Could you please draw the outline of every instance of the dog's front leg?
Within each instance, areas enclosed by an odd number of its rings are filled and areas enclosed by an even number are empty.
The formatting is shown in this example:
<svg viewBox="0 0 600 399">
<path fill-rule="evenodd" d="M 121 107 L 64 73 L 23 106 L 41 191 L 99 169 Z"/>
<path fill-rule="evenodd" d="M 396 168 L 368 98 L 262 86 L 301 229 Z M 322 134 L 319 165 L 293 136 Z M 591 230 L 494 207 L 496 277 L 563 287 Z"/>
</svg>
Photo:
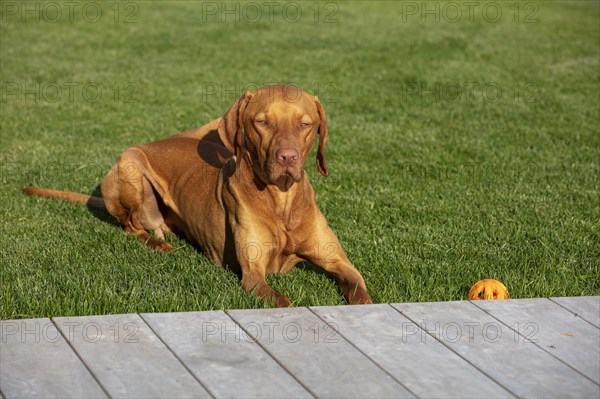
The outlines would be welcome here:
<svg viewBox="0 0 600 399">
<path fill-rule="evenodd" d="M 361 274 L 352 264 L 348 258 L 337 237 L 329 227 L 324 217 L 320 212 L 316 212 L 313 223 L 309 224 L 309 237 L 299 249 L 298 255 L 304 259 L 325 270 L 328 274 L 334 278 L 343 294 L 349 304 L 371 304 L 372 300 L 368 294 L 364 280 Z"/>
<path fill-rule="evenodd" d="M 292 306 L 291 301 L 285 296 L 281 294 L 267 284 L 264 272 L 251 266 L 249 270 L 242 272 L 242 279 L 241 283 L 243 288 L 250 293 L 252 292 L 263 299 L 273 301 L 277 307 L 287 307 Z"/>
<path fill-rule="evenodd" d="M 276 249 L 270 245 L 264 245 L 263 240 L 257 238 L 265 235 L 247 234 L 249 233 L 238 228 L 235 234 L 236 249 L 236 253 L 242 275 L 241 284 L 244 289 L 249 293 L 253 293 L 263 299 L 273 301 L 277 307 L 287 307 L 292 306 L 291 301 L 285 296 L 281 294 L 268 285 L 266 278 L 266 271 L 269 264 L 277 259 Z"/>
</svg>

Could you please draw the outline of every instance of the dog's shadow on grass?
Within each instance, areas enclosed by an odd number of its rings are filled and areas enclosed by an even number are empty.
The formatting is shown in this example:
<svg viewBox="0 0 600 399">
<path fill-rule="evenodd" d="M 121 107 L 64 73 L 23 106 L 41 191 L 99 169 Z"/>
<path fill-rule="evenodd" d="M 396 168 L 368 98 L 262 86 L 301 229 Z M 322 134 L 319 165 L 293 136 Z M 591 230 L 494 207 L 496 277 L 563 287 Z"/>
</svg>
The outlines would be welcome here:
<svg viewBox="0 0 600 399">
<path fill-rule="evenodd" d="M 101 208 L 88 204 L 87 207 L 88 211 L 96 218 L 102 221 L 111 225 L 122 229 L 122 226 L 118 222 L 113 216 L 109 214 L 106 208 Z M 100 185 L 98 185 L 93 191 L 90 195 L 94 197 L 102 198 L 102 195 Z"/>
<path fill-rule="evenodd" d="M 295 266 L 295 267 L 301 270 L 317 274 L 318 275 L 322 275 L 333 279 L 333 277 L 321 268 L 311 263 L 304 261 L 299 263 Z"/>
</svg>

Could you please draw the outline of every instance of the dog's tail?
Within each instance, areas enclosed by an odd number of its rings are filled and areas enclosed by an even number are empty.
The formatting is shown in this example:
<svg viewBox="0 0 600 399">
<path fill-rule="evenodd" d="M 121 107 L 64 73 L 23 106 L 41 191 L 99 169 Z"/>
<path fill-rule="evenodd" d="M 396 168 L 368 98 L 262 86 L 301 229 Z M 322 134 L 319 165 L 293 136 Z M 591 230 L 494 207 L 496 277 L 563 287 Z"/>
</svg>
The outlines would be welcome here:
<svg viewBox="0 0 600 399">
<path fill-rule="evenodd" d="M 26 187 L 21 190 L 26 194 L 32 196 L 37 196 L 55 199 L 64 199 L 73 202 L 83 204 L 91 208 L 106 209 L 104 201 L 102 198 L 80 193 L 33 187 Z"/>
</svg>

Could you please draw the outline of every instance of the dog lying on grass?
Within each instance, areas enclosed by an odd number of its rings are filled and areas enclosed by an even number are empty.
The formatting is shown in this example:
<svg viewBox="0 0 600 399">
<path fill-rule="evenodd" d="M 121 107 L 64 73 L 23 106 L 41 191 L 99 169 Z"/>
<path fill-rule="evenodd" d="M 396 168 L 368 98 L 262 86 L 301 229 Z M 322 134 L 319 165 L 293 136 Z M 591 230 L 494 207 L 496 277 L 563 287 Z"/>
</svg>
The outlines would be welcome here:
<svg viewBox="0 0 600 399">
<path fill-rule="evenodd" d="M 326 117 L 319 99 L 291 86 L 268 86 L 241 96 L 223 116 L 199 128 L 151 143 L 133 146 L 123 152 L 104 179 L 101 186 L 102 198 L 77 193 L 30 187 L 23 189 L 27 194 L 77 202 L 105 209 L 123 225 L 126 232 L 136 235 L 148 246 L 154 249 L 168 251 L 174 248 L 163 239 L 167 233 L 179 233 L 200 246 L 211 260 L 239 272 L 243 288 L 275 303 L 279 307 L 291 306 L 290 300 L 267 285 L 266 274 L 289 272 L 298 262 L 307 261 L 321 268 L 336 280 L 349 304 L 372 303 L 361 274 L 352 265 L 316 203 L 314 192 L 303 168 L 318 134 L 317 168 L 322 175 L 328 175 L 324 152 L 327 139 Z"/>
</svg>

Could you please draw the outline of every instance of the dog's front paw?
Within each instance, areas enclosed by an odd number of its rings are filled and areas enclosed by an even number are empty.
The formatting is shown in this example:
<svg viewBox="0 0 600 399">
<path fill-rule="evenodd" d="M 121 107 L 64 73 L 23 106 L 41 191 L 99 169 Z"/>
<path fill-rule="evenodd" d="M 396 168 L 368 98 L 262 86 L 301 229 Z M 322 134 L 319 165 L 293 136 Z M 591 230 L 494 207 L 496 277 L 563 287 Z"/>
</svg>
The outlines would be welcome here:
<svg viewBox="0 0 600 399">
<path fill-rule="evenodd" d="M 291 303 L 290 299 L 283 295 L 279 294 L 277 294 L 275 298 L 275 303 L 276 307 L 291 307 L 292 305 L 292 301 Z"/>
<path fill-rule="evenodd" d="M 157 242 L 157 244 L 151 248 L 162 251 L 169 252 L 174 250 L 174 247 L 170 244 L 164 241 L 160 240 L 156 240 Z"/>
<path fill-rule="evenodd" d="M 365 289 L 359 287 L 349 296 L 348 300 L 349 304 L 353 305 L 356 304 L 371 304 L 373 303 L 371 298 Z"/>
<path fill-rule="evenodd" d="M 152 237 L 146 236 L 148 237 L 141 237 L 139 238 L 144 239 L 145 245 L 152 249 L 162 251 L 169 252 L 173 250 L 174 250 L 173 246 L 163 240 L 151 238 Z"/>
</svg>

